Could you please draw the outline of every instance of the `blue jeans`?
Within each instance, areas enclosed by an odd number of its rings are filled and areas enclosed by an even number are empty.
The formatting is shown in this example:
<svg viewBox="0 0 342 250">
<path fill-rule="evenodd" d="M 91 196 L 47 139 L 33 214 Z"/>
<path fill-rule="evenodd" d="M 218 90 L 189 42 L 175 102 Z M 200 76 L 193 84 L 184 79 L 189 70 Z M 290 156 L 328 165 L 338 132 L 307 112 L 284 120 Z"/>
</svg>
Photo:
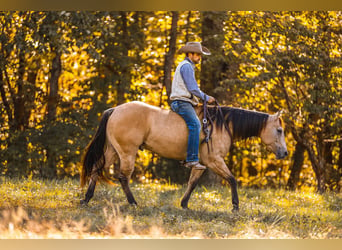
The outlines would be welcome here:
<svg viewBox="0 0 342 250">
<path fill-rule="evenodd" d="M 184 101 L 178 100 L 174 100 L 171 105 L 171 109 L 182 117 L 185 121 L 189 131 L 188 139 L 187 154 L 186 162 L 190 162 L 199 161 L 198 155 L 199 151 L 199 144 L 200 136 L 201 124 L 193 107 L 191 103 Z"/>
</svg>

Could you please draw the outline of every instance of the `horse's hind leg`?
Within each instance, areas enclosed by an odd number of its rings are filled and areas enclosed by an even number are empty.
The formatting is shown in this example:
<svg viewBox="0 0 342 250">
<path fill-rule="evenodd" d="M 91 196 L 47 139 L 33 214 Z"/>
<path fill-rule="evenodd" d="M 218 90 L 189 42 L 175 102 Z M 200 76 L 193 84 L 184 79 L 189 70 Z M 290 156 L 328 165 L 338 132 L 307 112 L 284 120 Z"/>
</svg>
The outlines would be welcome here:
<svg viewBox="0 0 342 250">
<path fill-rule="evenodd" d="M 109 175 L 111 174 L 110 167 L 112 165 L 114 165 L 114 177 L 116 177 L 115 175 L 118 170 L 119 166 L 118 162 L 117 162 L 119 158 L 118 159 L 118 155 L 114 148 L 111 144 L 108 144 L 107 147 L 106 151 L 104 155 L 105 157 L 105 161 L 104 168 L 105 172 Z"/>
<path fill-rule="evenodd" d="M 97 181 L 100 173 L 98 172 L 102 171 L 103 166 L 104 167 L 106 171 L 110 168 L 108 167 L 113 164 L 116 154 L 115 150 L 114 149 L 111 145 L 108 145 L 106 151 L 104 155 L 104 162 L 97 163 L 97 166 L 93 168 L 90 179 L 89 185 L 84 200 L 81 200 L 81 204 L 84 205 L 88 203 L 92 197 L 93 197 Z"/>
<path fill-rule="evenodd" d="M 86 193 L 85 198 L 84 200 L 81 200 L 81 204 L 84 205 L 88 204 L 88 203 L 93 196 L 94 194 L 96 184 L 98 177 L 98 172 L 93 170 L 91 176 L 88 188 Z"/>
<path fill-rule="evenodd" d="M 123 156 L 121 157 L 120 155 L 120 169 L 119 180 L 129 203 L 133 205 L 137 205 L 137 202 L 136 202 L 132 193 L 129 186 L 129 182 L 134 169 L 135 155 L 137 154 L 135 153 L 127 157 Z"/>
<path fill-rule="evenodd" d="M 200 178 L 204 172 L 204 170 L 200 170 L 192 169 L 191 172 L 186 191 L 182 199 L 181 204 L 182 208 L 188 208 L 188 202 L 190 198 L 191 194 L 198 183 L 198 182 Z"/>
</svg>

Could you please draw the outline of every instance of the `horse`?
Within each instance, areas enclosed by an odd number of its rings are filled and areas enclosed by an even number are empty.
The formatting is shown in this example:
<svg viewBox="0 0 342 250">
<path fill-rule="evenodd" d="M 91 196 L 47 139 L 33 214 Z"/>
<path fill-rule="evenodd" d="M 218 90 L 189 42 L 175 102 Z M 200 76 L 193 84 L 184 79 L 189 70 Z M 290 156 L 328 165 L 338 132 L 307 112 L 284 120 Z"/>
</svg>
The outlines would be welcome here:
<svg viewBox="0 0 342 250">
<path fill-rule="evenodd" d="M 90 181 L 84 200 L 80 203 L 86 205 L 93 196 L 96 184 L 99 178 L 109 181 L 108 177 L 110 166 L 114 164 L 114 177 L 118 179 L 126 196 L 128 203 L 134 205 L 138 205 L 129 187 L 129 182 L 134 169 L 134 165 L 137 153 L 142 147 L 158 154 L 163 157 L 182 161 L 186 159 L 188 130 L 184 121 L 180 116 L 171 110 L 160 108 L 140 102 L 132 101 L 104 111 L 98 128 L 93 138 L 87 147 L 84 155 L 81 174 L 81 186 Z M 285 140 L 283 123 L 280 112 L 272 115 L 265 113 L 237 108 L 222 106 L 207 106 L 207 112 L 208 118 L 211 122 L 210 129 L 210 139 L 207 145 L 201 144 L 199 150 L 200 163 L 213 171 L 227 181 L 231 187 L 233 211 L 239 211 L 239 202 L 236 179 L 225 163 L 224 158 L 228 153 L 234 140 L 245 139 L 252 137 L 259 136 L 268 149 L 274 153 L 277 159 L 284 159 L 288 153 Z M 181 201 L 181 208 L 188 209 L 188 201 L 204 170 L 192 169 L 190 175 L 185 193 Z M 199 118 L 203 118 L 203 109 L 199 105 L 195 109 Z M 203 141 L 205 136 L 202 130 L 200 137 Z"/>
</svg>

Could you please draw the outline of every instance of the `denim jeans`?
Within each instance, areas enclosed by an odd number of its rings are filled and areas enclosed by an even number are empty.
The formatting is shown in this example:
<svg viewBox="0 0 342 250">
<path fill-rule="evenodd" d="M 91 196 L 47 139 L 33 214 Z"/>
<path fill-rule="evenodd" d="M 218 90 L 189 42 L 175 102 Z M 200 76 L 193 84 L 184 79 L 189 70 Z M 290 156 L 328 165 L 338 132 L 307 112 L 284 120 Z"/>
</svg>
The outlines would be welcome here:
<svg viewBox="0 0 342 250">
<path fill-rule="evenodd" d="M 200 136 L 201 124 L 193 107 L 191 103 L 184 101 L 178 100 L 176 100 L 172 102 L 171 107 L 172 110 L 180 115 L 185 121 L 189 131 L 188 139 L 187 154 L 186 162 L 190 162 L 199 161 L 198 155 L 199 151 L 199 144 Z"/>
</svg>

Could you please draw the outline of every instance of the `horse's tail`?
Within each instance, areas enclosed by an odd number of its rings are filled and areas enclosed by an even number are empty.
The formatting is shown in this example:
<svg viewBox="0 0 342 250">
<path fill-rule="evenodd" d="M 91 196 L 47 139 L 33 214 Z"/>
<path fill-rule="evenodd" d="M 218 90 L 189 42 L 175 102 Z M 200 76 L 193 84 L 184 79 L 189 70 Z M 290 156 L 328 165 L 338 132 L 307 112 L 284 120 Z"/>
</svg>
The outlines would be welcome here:
<svg viewBox="0 0 342 250">
<path fill-rule="evenodd" d="M 106 140 L 106 133 L 107 123 L 110 116 L 113 112 L 115 108 L 111 108 L 106 110 L 103 114 L 98 128 L 92 140 L 88 145 L 84 156 L 82 161 L 81 182 L 82 187 L 86 184 L 87 179 L 91 174 L 94 166 L 98 169 L 98 173 L 101 178 L 103 174 L 101 169 L 104 167 L 105 161 L 104 152 L 104 148 Z"/>
</svg>

